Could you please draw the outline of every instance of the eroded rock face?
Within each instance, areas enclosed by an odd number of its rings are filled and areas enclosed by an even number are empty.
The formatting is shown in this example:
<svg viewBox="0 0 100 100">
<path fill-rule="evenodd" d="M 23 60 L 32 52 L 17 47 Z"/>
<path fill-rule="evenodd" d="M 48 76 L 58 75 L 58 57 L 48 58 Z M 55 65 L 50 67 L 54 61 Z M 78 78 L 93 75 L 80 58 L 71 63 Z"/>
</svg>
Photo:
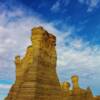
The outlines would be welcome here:
<svg viewBox="0 0 100 100">
<path fill-rule="evenodd" d="M 86 89 L 84 89 L 80 88 L 79 84 L 78 80 L 79 82 L 79 77 L 77 75 L 73 75 L 71 78 L 72 82 L 72 86 L 73 85 L 71 89 L 70 87 L 70 83 L 69 82 L 65 82 L 61 84 L 61 86 L 64 92 L 64 97 L 63 95 L 64 99 L 65 100 L 95 100 L 95 98 L 93 96 L 91 89 L 89 87 Z"/>
<path fill-rule="evenodd" d="M 18 54 L 15 58 L 16 72 L 16 80 L 11 89 L 8 95 L 5 99 L 6 100 L 100 100 L 100 97 L 94 97 L 90 88 L 84 89 L 80 88 L 79 84 L 78 82 L 79 78 L 77 75 L 73 75 L 71 78 L 73 86 L 72 90 L 71 88 L 70 90 L 70 83 L 68 82 L 64 82 L 60 87 L 60 85 L 56 72 L 56 68 L 57 56 L 55 47 L 56 45 L 56 37 L 53 35 L 49 33 L 41 27 L 37 27 L 32 29 L 32 33 L 31 37 L 32 45 L 28 46 L 26 52 L 25 56 L 22 59 Z"/>
<path fill-rule="evenodd" d="M 37 27 L 32 29 L 32 35 L 31 37 L 32 45 L 27 48 L 25 56 L 21 59 L 20 56 L 16 56 L 15 58 L 16 72 L 16 81 L 14 85 L 12 87 L 6 99 L 4 100 L 62 100 L 61 93 L 62 95 L 61 90 L 58 78 L 57 79 L 56 68 L 56 64 L 57 58 L 55 46 L 56 44 L 56 37 L 53 35 L 44 30 L 42 27 Z"/>
</svg>

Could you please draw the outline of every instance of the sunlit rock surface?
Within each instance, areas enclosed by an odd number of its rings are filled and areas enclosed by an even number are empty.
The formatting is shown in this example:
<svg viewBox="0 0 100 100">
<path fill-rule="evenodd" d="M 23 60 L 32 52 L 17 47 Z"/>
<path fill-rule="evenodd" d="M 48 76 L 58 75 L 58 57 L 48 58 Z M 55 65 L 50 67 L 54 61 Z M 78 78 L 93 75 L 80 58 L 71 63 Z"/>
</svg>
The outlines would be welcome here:
<svg viewBox="0 0 100 100">
<path fill-rule="evenodd" d="M 78 76 L 72 76 L 72 80 L 73 86 L 72 90 L 70 90 L 70 83 L 66 82 L 60 84 L 56 72 L 56 68 L 57 56 L 55 47 L 56 45 L 56 37 L 53 35 L 49 33 L 41 27 L 36 27 L 32 29 L 31 42 L 33 43 L 29 46 L 27 48 L 25 56 L 22 59 L 18 54 L 15 58 L 16 72 L 16 80 L 12 87 L 11 88 L 8 95 L 5 99 L 6 100 L 100 100 L 100 98 L 98 97 L 93 98 L 92 92 L 89 87 L 85 90 L 86 89 L 82 89 L 79 87 L 78 80 Z"/>
<path fill-rule="evenodd" d="M 64 92 L 64 100 L 100 100 L 100 97 L 99 96 L 97 97 L 98 96 L 94 97 L 90 88 L 89 87 L 86 89 L 84 89 L 80 88 L 79 84 L 78 80 L 79 82 L 79 77 L 77 75 L 73 75 L 71 78 L 73 86 L 71 90 L 70 87 L 70 83 L 69 82 L 65 82 L 61 83 L 61 87 Z"/>
<path fill-rule="evenodd" d="M 27 48 L 25 56 L 21 59 L 19 55 L 15 57 L 16 71 L 16 81 L 14 85 L 12 87 L 9 93 L 7 98 L 4 100 L 61 100 L 62 96 L 61 97 L 61 93 L 62 95 L 60 85 L 56 72 L 56 64 L 57 58 L 55 46 L 56 46 L 56 37 L 53 35 L 44 30 L 42 27 L 37 27 L 32 29 L 32 33 L 31 37 L 32 45 L 31 45 Z"/>
</svg>

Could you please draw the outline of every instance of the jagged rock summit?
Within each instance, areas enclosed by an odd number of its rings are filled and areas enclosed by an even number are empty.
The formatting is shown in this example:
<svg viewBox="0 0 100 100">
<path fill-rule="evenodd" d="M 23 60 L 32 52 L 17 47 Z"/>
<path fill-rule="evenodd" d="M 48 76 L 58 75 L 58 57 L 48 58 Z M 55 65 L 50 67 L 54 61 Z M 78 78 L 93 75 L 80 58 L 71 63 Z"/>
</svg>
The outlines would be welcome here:
<svg viewBox="0 0 100 100">
<path fill-rule="evenodd" d="M 49 33 L 41 27 L 36 27 L 32 29 L 32 33 L 31 37 L 32 45 L 30 45 L 27 49 L 25 56 L 21 59 L 19 55 L 15 57 L 16 73 L 16 80 L 11 89 L 8 95 L 5 100 L 61 100 L 61 90 L 60 85 L 56 72 L 56 66 L 57 56 L 55 47 L 56 45 L 56 37 L 53 35 Z"/>
</svg>

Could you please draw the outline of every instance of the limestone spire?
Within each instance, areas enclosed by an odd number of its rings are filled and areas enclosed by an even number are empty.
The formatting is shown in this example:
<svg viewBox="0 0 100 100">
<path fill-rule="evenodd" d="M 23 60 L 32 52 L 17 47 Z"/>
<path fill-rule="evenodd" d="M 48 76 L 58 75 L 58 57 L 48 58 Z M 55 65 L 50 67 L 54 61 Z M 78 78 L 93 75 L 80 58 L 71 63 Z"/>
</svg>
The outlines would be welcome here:
<svg viewBox="0 0 100 100">
<path fill-rule="evenodd" d="M 57 57 L 55 45 L 56 43 L 56 37 L 53 35 L 49 33 L 41 27 L 36 27 L 32 29 L 32 33 L 31 38 L 32 43 L 29 47 L 28 45 L 25 55 L 21 60 L 20 57 L 21 56 L 17 56 L 15 60 L 16 68 L 16 79 L 15 83 L 12 87 L 6 99 L 4 100 L 62 100 L 62 92 L 60 86 L 60 85 L 56 72 L 56 67 Z M 16 95 L 12 95 L 12 92 L 16 93 L 14 94 Z M 18 65 L 22 64 L 21 65 L 21 66 Z"/>
<path fill-rule="evenodd" d="M 70 83 L 68 82 L 64 82 L 63 85 L 63 89 L 67 91 L 71 90 L 70 89 Z"/>
<path fill-rule="evenodd" d="M 79 82 L 78 84 L 79 78 L 77 75 L 73 75 L 71 78 L 73 86 L 73 89 L 75 89 L 79 88 Z"/>
</svg>

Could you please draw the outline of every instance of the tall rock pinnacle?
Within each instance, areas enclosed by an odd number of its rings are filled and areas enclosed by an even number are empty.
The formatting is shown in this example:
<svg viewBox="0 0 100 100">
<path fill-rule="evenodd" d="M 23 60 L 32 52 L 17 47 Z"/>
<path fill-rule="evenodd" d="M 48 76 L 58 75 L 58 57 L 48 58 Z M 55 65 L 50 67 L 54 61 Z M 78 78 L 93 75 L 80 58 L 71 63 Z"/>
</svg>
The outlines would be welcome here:
<svg viewBox="0 0 100 100">
<path fill-rule="evenodd" d="M 45 30 L 41 27 L 37 27 L 32 29 L 32 33 L 31 37 L 32 45 L 31 45 L 27 48 L 25 56 L 21 59 L 19 55 L 15 57 L 16 73 L 16 80 L 11 89 L 8 95 L 5 100 L 62 100 L 61 97 L 61 93 L 60 84 L 56 74 L 56 64 L 57 58 L 55 46 L 56 44 L 56 38 L 54 35 L 50 34 Z"/>
</svg>

